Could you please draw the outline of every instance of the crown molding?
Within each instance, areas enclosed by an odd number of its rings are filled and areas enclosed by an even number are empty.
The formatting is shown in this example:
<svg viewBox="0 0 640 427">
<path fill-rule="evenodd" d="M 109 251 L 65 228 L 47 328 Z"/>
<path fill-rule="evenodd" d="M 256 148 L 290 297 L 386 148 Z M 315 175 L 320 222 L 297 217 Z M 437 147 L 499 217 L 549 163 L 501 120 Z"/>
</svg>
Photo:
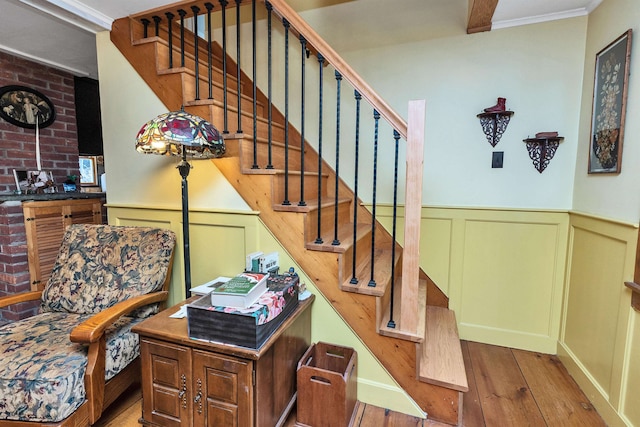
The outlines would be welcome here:
<svg viewBox="0 0 640 427">
<path fill-rule="evenodd" d="M 94 34 L 104 30 L 111 30 L 113 19 L 106 15 L 76 0 L 18 0 L 21 2 L 37 9 L 45 13 L 86 31 Z"/>
<path fill-rule="evenodd" d="M 520 26 L 524 25 L 541 23 L 550 21 L 573 18 L 588 15 L 590 12 L 587 7 L 579 8 L 555 13 L 545 14 L 516 19 L 496 21 L 492 22 L 491 30 Z M 598 5 L 594 5 L 592 10 Z M 601 2 L 596 0 L 592 4 L 596 2 Z"/>
</svg>

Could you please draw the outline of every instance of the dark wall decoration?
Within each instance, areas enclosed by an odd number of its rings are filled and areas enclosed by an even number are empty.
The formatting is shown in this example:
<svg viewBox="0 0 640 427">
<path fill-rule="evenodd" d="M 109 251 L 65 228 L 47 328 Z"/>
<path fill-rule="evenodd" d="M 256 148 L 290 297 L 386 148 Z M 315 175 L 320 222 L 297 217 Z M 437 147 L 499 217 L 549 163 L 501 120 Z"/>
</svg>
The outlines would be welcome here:
<svg viewBox="0 0 640 427">
<path fill-rule="evenodd" d="M 0 117 L 17 126 L 31 129 L 35 129 L 37 124 L 40 129 L 45 128 L 53 123 L 56 117 L 54 105 L 46 96 L 34 89 L 22 86 L 15 85 L 11 85 L 0 88 Z"/>
</svg>

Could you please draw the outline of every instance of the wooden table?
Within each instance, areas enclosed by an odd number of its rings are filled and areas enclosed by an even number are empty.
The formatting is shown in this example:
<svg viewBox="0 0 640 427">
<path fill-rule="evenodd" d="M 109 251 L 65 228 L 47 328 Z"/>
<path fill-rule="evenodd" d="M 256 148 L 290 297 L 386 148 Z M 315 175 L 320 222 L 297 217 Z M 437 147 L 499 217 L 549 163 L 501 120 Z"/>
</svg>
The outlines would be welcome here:
<svg viewBox="0 0 640 427">
<path fill-rule="evenodd" d="M 251 349 L 225 344 L 190 339 L 187 330 L 187 318 L 177 319 L 168 317 L 179 309 L 179 305 L 170 308 L 142 322 L 132 330 L 140 335 L 142 374 L 142 424 L 154 426 L 282 426 L 296 400 L 296 373 L 297 363 L 310 344 L 311 328 L 311 305 L 314 299 L 313 295 L 300 303 L 297 308 L 259 349 Z"/>
</svg>

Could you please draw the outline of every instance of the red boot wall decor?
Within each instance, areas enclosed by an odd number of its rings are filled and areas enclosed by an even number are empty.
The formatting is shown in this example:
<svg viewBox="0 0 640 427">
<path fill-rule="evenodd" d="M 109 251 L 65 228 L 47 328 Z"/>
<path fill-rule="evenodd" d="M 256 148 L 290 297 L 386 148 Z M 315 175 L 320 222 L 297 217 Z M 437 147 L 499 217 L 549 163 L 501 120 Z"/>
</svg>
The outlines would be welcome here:
<svg viewBox="0 0 640 427">
<path fill-rule="evenodd" d="M 503 98 L 499 97 L 498 99 L 497 97 L 497 102 L 494 106 L 487 108 L 484 109 L 484 112 L 491 113 L 500 112 L 504 112 L 506 109 L 506 98 Z"/>
<path fill-rule="evenodd" d="M 489 143 L 494 147 L 497 145 L 506 129 L 511 117 L 515 112 L 506 110 L 506 98 L 498 97 L 496 105 L 484 109 L 484 112 L 477 115 L 479 119 L 485 135 Z"/>
</svg>

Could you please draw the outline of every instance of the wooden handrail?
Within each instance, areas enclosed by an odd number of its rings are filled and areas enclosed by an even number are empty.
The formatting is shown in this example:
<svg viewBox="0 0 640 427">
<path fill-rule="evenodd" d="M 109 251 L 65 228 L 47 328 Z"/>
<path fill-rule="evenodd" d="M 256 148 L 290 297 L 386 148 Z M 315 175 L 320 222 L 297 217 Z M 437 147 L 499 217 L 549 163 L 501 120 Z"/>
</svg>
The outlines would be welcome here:
<svg viewBox="0 0 640 427">
<path fill-rule="evenodd" d="M 276 13 L 287 20 L 296 31 L 304 36 L 308 43 L 314 47 L 325 59 L 329 63 L 341 74 L 343 79 L 349 82 L 380 114 L 384 118 L 385 118 L 394 129 L 399 132 L 402 138 L 407 139 L 407 124 L 400 115 L 393 110 L 344 60 L 335 50 L 302 19 L 297 12 L 289 6 L 285 0 L 268 0 Z"/>
</svg>

